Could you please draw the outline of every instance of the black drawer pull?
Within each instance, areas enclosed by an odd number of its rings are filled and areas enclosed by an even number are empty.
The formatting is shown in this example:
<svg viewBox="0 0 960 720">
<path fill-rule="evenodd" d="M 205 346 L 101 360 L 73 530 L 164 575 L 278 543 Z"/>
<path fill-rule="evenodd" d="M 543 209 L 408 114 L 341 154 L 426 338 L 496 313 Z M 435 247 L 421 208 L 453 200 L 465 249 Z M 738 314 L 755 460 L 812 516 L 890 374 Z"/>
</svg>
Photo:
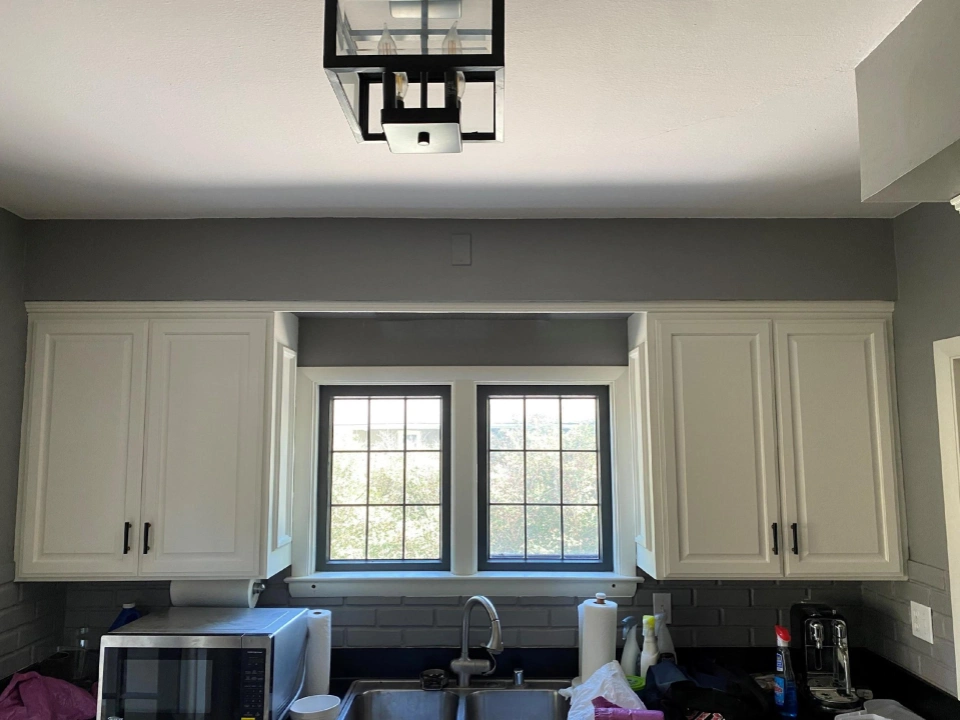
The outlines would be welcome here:
<svg viewBox="0 0 960 720">
<path fill-rule="evenodd" d="M 129 541 L 130 533 L 132 526 L 131 522 L 124 522 L 124 529 L 123 552 L 124 556 L 129 553 L 131 549 Z"/>
<path fill-rule="evenodd" d="M 791 526 L 793 541 L 792 553 L 795 555 L 799 555 L 798 523 L 793 523 Z"/>
<path fill-rule="evenodd" d="M 779 542 L 778 523 L 774 522 L 772 525 L 773 543 L 773 547 L 772 551 L 774 555 L 779 555 Z"/>
<path fill-rule="evenodd" d="M 147 554 L 150 548 L 149 543 L 149 532 L 151 525 L 150 523 L 144 523 L 143 551 L 143 554 Z"/>
</svg>

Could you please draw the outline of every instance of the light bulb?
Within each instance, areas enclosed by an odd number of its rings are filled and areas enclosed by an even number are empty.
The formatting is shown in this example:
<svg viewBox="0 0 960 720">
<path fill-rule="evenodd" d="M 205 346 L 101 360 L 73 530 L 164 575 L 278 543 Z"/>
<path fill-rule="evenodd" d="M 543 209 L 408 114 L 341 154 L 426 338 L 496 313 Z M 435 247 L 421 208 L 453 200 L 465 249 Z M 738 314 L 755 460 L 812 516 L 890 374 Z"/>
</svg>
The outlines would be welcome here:
<svg viewBox="0 0 960 720">
<path fill-rule="evenodd" d="M 398 55 L 398 49 L 397 45 L 385 23 L 384 23 L 381 37 L 378 43 L 377 49 L 378 55 Z"/>
<path fill-rule="evenodd" d="M 462 54 L 463 51 L 462 44 L 457 28 L 457 22 L 454 22 L 450 29 L 444 38 L 443 43 L 443 54 Z"/>
</svg>

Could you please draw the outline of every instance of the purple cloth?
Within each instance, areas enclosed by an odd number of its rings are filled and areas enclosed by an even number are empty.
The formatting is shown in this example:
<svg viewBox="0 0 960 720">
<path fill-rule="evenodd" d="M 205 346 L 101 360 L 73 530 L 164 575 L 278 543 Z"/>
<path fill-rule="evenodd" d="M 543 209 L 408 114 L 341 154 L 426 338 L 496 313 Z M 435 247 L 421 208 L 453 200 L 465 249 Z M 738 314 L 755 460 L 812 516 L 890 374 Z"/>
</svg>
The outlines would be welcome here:
<svg viewBox="0 0 960 720">
<path fill-rule="evenodd" d="M 97 716 L 97 701 L 92 695 L 66 681 L 46 677 L 34 672 L 15 674 L 7 687 L 0 696 L 0 720 L 89 720 Z"/>
<path fill-rule="evenodd" d="M 594 714 L 595 720 L 664 720 L 664 715 L 662 711 L 641 709 L 630 709 L 622 708 L 612 703 L 603 697 L 599 697 L 592 700 L 595 709 Z"/>
</svg>

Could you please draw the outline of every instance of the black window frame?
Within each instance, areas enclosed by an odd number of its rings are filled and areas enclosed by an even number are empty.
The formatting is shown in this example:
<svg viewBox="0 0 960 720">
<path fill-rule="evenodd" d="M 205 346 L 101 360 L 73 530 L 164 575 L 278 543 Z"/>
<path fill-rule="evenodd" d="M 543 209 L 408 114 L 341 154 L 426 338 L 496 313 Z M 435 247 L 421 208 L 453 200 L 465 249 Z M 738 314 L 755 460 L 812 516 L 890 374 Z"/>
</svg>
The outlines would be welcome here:
<svg viewBox="0 0 960 720">
<path fill-rule="evenodd" d="M 318 572 L 432 571 L 449 571 L 451 566 L 451 457 L 452 453 L 451 434 L 451 385 L 330 385 L 319 387 L 316 400 L 319 411 L 318 435 L 317 536 L 316 568 Z M 330 501 L 330 482 L 332 455 L 332 435 L 331 412 L 332 400 L 337 397 L 361 397 L 365 396 L 394 397 L 440 396 L 442 406 L 441 433 L 441 473 L 440 536 L 441 556 L 439 560 L 330 560 L 329 555 L 331 506 Z"/>
<path fill-rule="evenodd" d="M 612 418 L 610 410 L 610 387 L 606 385 L 521 385 L 483 384 L 477 386 L 478 519 L 478 569 L 482 571 L 579 572 L 612 572 L 614 563 L 612 481 Z M 489 475 L 489 399 L 493 396 L 507 396 L 512 395 L 537 396 L 589 395 L 598 398 L 598 429 L 597 448 L 599 464 L 598 490 L 599 494 L 599 532 L 600 560 L 595 562 L 559 560 L 499 560 L 490 558 L 489 525 L 490 518 Z"/>
</svg>

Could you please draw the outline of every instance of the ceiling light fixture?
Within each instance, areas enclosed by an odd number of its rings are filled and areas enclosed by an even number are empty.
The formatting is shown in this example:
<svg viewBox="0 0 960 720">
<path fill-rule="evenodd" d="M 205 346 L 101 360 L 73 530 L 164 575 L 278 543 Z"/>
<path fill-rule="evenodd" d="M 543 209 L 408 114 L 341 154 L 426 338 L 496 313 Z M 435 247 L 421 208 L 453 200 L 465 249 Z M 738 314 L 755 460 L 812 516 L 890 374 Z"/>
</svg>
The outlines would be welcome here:
<svg viewBox="0 0 960 720">
<path fill-rule="evenodd" d="M 324 68 L 358 143 L 386 142 L 393 153 L 460 153 L 464 142 L 503 141 L 504 47 L 504 0 L 325 0 Z"/>
</svg>

